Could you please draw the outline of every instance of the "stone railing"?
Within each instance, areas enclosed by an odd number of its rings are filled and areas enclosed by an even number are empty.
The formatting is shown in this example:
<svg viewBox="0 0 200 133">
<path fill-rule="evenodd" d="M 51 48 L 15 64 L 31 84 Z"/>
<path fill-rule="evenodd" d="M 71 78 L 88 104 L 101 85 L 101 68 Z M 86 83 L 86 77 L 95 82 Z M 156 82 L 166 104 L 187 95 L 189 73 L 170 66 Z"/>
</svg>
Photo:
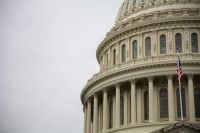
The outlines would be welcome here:
<svg viewBox="0 0 200 133">
<path fill-rule="evenodd" d="M 198 53 L 181 53 L 179 54 L 169 54 L 157 56 L 153 56 L 139 59 L 127 61 L 127 62 L 121 64 L 117 64 L 114 66 L 110 67 L 107 69 L 105 69 L 98 73 L 93 75 L 94 76 L 90 79 L 88 81 L 87 85 L 84 87 L 86 88 L 91 84 L 96 81 L 104 77 L 113 73 L 129 69 L 131 68 L 131 69 L 143 67 L 151 65 L 162 64 L 172 63 L 176 63 L 177 61 L 177 56 L 179 56 L 181 61 L 184 63 L 191 62 L 189 61 L 200 63 L 200 54 Z"/>
</svg>

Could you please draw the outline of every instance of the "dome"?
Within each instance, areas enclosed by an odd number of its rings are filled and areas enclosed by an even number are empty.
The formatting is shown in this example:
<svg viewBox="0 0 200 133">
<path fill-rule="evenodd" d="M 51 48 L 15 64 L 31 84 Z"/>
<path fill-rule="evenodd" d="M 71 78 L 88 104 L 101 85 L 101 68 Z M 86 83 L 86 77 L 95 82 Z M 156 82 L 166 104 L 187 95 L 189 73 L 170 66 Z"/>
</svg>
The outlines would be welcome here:
<svg viewBox="0 0 200 133">
<path fill-rule="evenodd" d="M 172 9 L 177 9 L 177 6 L 181 4 L 181 7 L 184 8 L 185 8 L 186 4 L 196 3 L 199 4 L 200 2 L 199 0 L 124 0 L 124 1 L 119 10 L 118 13 L 116 20 L 116 23 L 118 23 L 124 20 L 124 19 L 132 17 L 137 16 L 137 14 L 145 14 L 145 13 L 150 11 L 151 12 L 156 12 L 161 10 Z M 141 12 L 145 10 L 149 10 L 142 13 Z M 196 7 L 192 7 L 190 4 L 190 8 L 194 8 Z M 185 6 L 182 5 L 185 4 Z M 188 6 L 189 8 L 189 5 Z"/>
<path fill-rule="evenodd" d="M 167 132 L 168 133 L 191 132 L 198 133 L 200 122 L 200 80 L 200 0 L 124 0 L 116 19 L 116 23 L 99 45 L 96 52 L 96 56 L 101 69 L 89 79 L 81 93 L 81 100 L 83 105 L 84 115 L 84 133 L 159 133 Z M 176 123 L 184 120 L 184 123 Z"/>
</svg>

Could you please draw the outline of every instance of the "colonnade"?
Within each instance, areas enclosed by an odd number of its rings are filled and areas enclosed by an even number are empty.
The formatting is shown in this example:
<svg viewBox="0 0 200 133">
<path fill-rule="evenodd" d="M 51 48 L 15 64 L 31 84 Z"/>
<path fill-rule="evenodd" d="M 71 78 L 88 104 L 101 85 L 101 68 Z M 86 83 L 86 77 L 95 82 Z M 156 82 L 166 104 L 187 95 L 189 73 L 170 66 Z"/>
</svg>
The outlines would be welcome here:
<svg viewBox="0 0 200 133">
<path fill-rule="evenodd" d="M 135 79 L 127 81 L 130 83 L 130 84 L 130 113 L 128 116 L 128 106 L 129 102 L 126 97 L 126 99 L 124 99 L 124 116 L 123 114 L 124 120 L 123 125 L 121 125 L 120 120 L 120 98 L 122 89 L 121 84 L 115 84 L 112 90 L 114 92 L 114 96 L 111 98 L 115 101 L 113 101 L 113 119 L 112 117 L 113 122 L 113 126 L 109 128 L 109 92 L 111 89 L 106 88 L 101 91 L 103 92 L 97 92 L 95 93 L 89 98 L 87 100 L 84 107 L 84 133 L 96 133 L 107 130 L 111 128 L 120 128 L 121 126 L 132 125 L 136 125 L 145 122 L 142 116 L 142 110 L 143 106 L 142 104 L 142 100 L 137 99 L 143 95 L 137 91 L 142 88 L 137 88 L 137 82 L 141 79 Z M 169 75 L 165 77 L 167 80 L 168 100 L 168 117 L 167 122 L 174 122 L 177 120 L 175 106 L 175 95 L 174 86 L 173 75 Z M 158 122 L 158 118 L 157 120 L 155 116 L 156 115 L 154 106 L 158 106 L 156 102 L 154 100 L 154 93 L 155 89 L 154 84 L 154 78 L 156 77 L 149 77 L 145 79 L 147 79 L 148 83 L 147 87 L 148 91 L 148 104 L 149 114 L 147 123 L 151 123 Z M 190 121 L 195 121 L 195 108 L 193 80 L 193 75 L 189 74 L 191 75 L 187 75 L 187 90 L 188 96 L 187 94 L 188 104 L 188 112 L 187 119 Z M 100 109 L 100 103 L 102 103 L 103 113 Z M 127 96 L 128 93 L 127 92 L 123 94 Z M 101 127 L 101 123 L 102 125 L 102 130 Z M 140 108 L 142 109 L 137 109 Z"/>
</svg>

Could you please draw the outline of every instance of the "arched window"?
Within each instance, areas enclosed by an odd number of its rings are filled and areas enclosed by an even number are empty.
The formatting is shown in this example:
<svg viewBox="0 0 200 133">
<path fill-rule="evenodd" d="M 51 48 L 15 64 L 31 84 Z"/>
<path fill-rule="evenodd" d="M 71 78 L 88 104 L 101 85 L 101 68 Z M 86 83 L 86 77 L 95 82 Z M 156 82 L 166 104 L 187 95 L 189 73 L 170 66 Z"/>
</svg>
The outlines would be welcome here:
<svg viewBox="0 0 200 133">
<path fill-rule="evenodd" d="M 198 52 L 198 37 L 197 33 L 192 33 L 191 36 L 191 42 L 192 48 L 192 52 Z"/>
<path fill-rule="evenodd" d="M 164 88 L 160 90 L 160 118 L 168 118 L 168 90 L 165 88 Z"/>
<path fill-rule="evenodd" d="M 161 35 L 160 38 L 160 54 L 166 54 L 166 36 L 165 35 Z"/>
<path fill-rule="evenodd" d="M 194 89 L 194 93 L 195 107 L 195 112 L 196 118 L 200 118 L 200 87 Z"/>
<path fill-rule="evenodd" d="M 114 101 L 110 100 L 109 105 L 109 128 L 112 128 L 113 126 L 113 102 Z"/>
<path fill-rule="evenodd" d="M 179 33 L 178 32 L 175 36 L 175 44 L 176 48 L 175 49 L 177 50 L 178 47 L 178 51 L 180 54 L 182 51 L 182 35 Z M 176 52 L 177 52 L 177 51 L 176 51 Z"/>
<path fill-rule="evenodd" d="M 122 95 L 120 98 L 120 125 L 123 125 L 124 123 L 124 99 Z"/>
<path fill-rule="evenodd" d="M 186 104 L 185 93 L 185 89 L 183 88 L 181 88 L 182 100 L 183 115 L 184 119 L 186 116 Z M 177 105 L 177 117 L 180 118 L 181 118 L 181 112 L 180 105 L 180 101 L 179 88 L 177 88 L 176 91 Z"/>
<path fill-rule="evenodd" d="M 147 89 L 144 93 L 144 120 L 149 120 L 149 96 L 148 91 Z"/>
<path fill-rule="evenodd" d="M 117 64 L 116 63 L 116 59 L 117 61 L 116 56 L 117 58 L 116 53 L 116 49 L 114 49 L 113 52 L 113 65 Z"/>
<path fill-rule="evenodd" d="M 136 0 L 133 0 L 132 6 L 134 6 L 136 4 Z"/>
<path fill-rule="evenodd" d="M 126 46 L 124 44 L 122 47 L 122 62 L 125 62 L 126 60 Z"/>
<path fill-rule="evenodd" d="M 137 50 L 137 41 L 135 41 L 137 40 L 133 41 L 132 48 L 132 55 L 133 59 L 136 59 L 137 57 L 137 53 L 138 55 Z"/>
<path fill-rule="evenodd" d="M 148 36 L 145 40 L 145 54 L 146 58 L 147 56 L 151 56 L 151 38 L 149 37 Z"/>
</svg>

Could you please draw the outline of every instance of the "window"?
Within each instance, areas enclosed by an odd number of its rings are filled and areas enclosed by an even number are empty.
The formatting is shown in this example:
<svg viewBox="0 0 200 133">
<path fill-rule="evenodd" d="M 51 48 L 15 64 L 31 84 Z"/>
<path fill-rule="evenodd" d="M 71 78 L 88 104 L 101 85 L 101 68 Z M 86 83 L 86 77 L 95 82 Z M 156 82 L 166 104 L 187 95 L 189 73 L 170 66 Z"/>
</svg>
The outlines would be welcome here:
<svg viewBox="0 0 200 133">
<path fill-rule="evenodd" d="M 145 40 L 145 54 L 146 58 L 147 56 L 151 56 L 151 38 L 149 37 L 148 36 Z"/>
<path fill-rule="evenodd" d="M 120 125 L 123 125 L 124 123 L 124 99 L 122 95 L 120 98 Z"/>
<path fill-rule="evenodd" d="M 166 88 L 162 88 L 160 91 L 160 118 L 168 118 L 168 90 Z"/>
<path fill-rule="evenodd" d="M 179 33 L 178 32 L 175 36 L 175 44 L 176 48 L 175 49 L 177 50 L 178 49 L 178 53 L 181 53 L 182 51 L 182 35 Z M 177 51 L 176 51 L 176 52 L 177 52 Z"/>
<path fill-rule="evenodd" d="M 109 128 L 112 128 L 113 126 L 113 104 L 112 99 L 109 103 Z"/>
<path fill-rule="evenodd" d="M 147 89 L 144 93 L 144 120 L 149 120 L 149 95 Z"/>
<path fill-rule="evenodd" d="M 138 55 L 137 50 L 137 41 L 135 41 L 137 40 L 133 41 L 132 50 L 133 54 L 132 52 L 133 59 L 136 59 L 137 57 L 137 53 Z"/>
<path fill-rule="evenodd" d="M 116 49 L 114 49 L 113 52 L 113 65 L 117 64 L 116 63 L 116 59 L 117 61 L 116 56 L 117 58 L 116 53 Z"/>
<path fill-rule="evenodd" d="M 106 66 L 108 69 L 109 58 L 107 53 L 106 56 Z"/>
<path fill-rule="evenodd" d="M 180 118 L 181 118 L 180 102 L 179 88 L 177 88 L 176 91 L 177 105 L 177 117 Z M 182 100 L 183 113 L 183 117 L 186 117 L 186 108 L 185 95 L 185 89 L 183 88 L 181 88 Z"/>
<path fill-rule="evenodd" d="M 200 87 L 194 89 L 194 93 L 195 107 L 195 112 L 196 118 L 200 118 Z"/>
<path fill-rule="evenodd" d="M 191 38 L 192 52 L 198 52 L 198 35 L 196 33 L 192 33 Z"/>
<path fill-rule="evenodd" d="M 126 60 L 126 46 L 124 44 L 122 47 L 122 62 L 125 62 Z"/>
<path fill-rule="evenodd" d="M 161 35 L 160 38 L 160 54 L 166 54 L 166 36 L 165 35 Z"/>
</svg>

